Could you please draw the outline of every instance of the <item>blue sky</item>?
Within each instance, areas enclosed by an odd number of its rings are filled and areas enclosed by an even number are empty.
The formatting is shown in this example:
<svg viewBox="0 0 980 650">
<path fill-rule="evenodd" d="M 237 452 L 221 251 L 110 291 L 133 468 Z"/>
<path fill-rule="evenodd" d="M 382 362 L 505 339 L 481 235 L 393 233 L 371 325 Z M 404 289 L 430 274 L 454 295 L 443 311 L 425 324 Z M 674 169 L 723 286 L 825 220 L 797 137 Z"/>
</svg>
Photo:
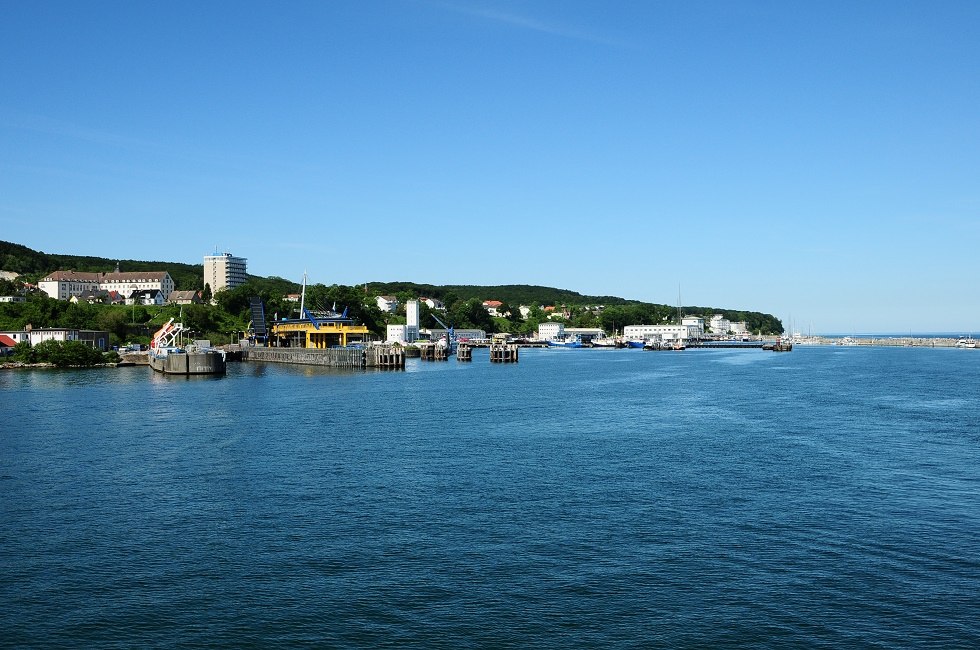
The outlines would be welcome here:
<svg viewBox="0 0 980 650">
<path fill-rule="evenodd" d="M 538 284 L 675 305 L 679 286 L 684 303 L 765 311 L 813 332 L 980 331 L 977 249 L 980 230 L 980 2 L 511 2 L 396 0 L 381 2 L 6 2 L 0 5 L 0 238 L 49 252 L 198 263 L 215 248 L 248 258 L 251 273 L 342 284 L 400 280 L 440 284 Z"/>
</svg>

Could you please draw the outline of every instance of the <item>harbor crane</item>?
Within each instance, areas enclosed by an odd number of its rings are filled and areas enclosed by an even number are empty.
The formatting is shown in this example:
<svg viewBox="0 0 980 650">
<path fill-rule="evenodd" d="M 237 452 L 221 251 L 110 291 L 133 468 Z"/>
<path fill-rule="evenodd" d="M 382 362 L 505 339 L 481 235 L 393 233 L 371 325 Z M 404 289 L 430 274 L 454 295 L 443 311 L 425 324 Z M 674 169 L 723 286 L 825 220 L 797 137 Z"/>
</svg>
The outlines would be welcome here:
<svg viewBox="0 0 980 650">
<path fill-rule="evenodd" d="M 452 326 L 447 325 L 433 313 L 430 314 L 435 321 L 447 331 L 446 340 L 450 355 L 456 353 L 457 345 L 456 335 Z"/>
</svg>

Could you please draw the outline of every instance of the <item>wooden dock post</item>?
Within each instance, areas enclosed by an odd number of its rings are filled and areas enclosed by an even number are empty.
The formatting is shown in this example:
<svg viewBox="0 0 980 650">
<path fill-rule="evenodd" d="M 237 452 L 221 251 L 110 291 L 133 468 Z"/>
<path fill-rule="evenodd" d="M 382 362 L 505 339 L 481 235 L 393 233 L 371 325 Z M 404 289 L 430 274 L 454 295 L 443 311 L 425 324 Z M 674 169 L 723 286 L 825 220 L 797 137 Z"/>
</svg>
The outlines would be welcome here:
<svg viewBox="0 0 980 650">
<path fill-rule="evenodd" d="M 491 344 L 490 349 L 490 361 L 494 363 L 517 363 L 519 359 L 519 350 L 518 346 L 511 344 Z"/>
<path fill-rule="evenodd" d="M 457 347 L 457 351 L 456 355 L 458 361 L 472 361 L 472 347 L 466 344 L 459 344 Z"/>
</svg>

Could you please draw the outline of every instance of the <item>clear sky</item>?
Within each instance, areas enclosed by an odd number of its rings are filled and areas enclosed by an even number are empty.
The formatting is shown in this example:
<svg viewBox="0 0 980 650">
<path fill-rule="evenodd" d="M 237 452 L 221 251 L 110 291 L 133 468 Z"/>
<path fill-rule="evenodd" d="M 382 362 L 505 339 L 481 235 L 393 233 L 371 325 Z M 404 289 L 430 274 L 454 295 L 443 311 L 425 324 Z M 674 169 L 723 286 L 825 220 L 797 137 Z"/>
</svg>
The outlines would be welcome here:
<svg viewBox="0 0 980 650">
<path fill-rule="evenodd" d="M 980 331 L 980 1 L 710 2 L 482 1 L 72 2 L 0 0 L 0 238 L 47 252 L 199 263 L 216 249 L 248 258 L 250 273 L 341 284 L 399 280 L 441 284 L 537 284 L 675 305 L 679 286 L 684 304 L 765 311 L 812 332 Z"/>
</svg>

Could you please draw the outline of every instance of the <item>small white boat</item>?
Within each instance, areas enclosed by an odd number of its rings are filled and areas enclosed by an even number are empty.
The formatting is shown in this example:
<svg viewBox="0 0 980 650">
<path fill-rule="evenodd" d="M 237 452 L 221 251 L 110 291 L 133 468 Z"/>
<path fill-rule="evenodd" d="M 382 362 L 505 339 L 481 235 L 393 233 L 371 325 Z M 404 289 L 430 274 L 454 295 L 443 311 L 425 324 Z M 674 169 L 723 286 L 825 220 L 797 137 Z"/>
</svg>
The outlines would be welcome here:
<svg viewBox="0 0 980 650">
<path fill-rule="evenodd" d="M 974 349 L 978 348 L 977 341 L 971 337 L 960 337 L 955 344 L 955 348 L 968 349 Z"/>
</svg>

